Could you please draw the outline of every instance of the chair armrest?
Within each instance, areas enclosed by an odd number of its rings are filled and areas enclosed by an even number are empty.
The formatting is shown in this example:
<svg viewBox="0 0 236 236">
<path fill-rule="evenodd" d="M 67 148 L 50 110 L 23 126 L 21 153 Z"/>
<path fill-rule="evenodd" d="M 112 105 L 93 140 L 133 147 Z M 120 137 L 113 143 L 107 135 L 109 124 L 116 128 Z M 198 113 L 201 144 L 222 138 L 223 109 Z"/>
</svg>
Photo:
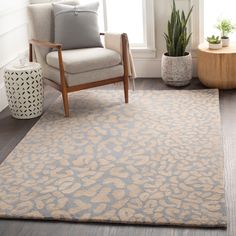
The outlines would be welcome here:
<svg viewBox="0 0 236 236">
<path fill-rule="evenodd" d="M 46 41 L 31 39 L 30 41 L 29 39 L 29 43 L 32 45 L 33 45 L 49 48 L 62 48 L 62 44 L 54 43 L 53 43 Z"/>
<path fill-rule="evenodd" d="M 123 60 L 125 72 L 124 70 L 124 73 L 127 78 L 129 75 L 129 44 L 128 35 L 126 33 L 122 33 L 121 35 L 122 49 Z"/>
<path fill-rule="evenodd" d="M 100 33 L 100 36 L 104 36 L 105 40 L 104 38 L 105 47 L 106 47 L 119 53 L 121 56 L 123 62 L 124 70 L 124 75 L 126 78 L 131 77 L 135 78 L 136 76 L 136 74 L 133 60 L 132 55 L 130 49 L 129 41 L 128 36 L 126 33 L 113 33 L 109 32 L 103 33 L 104 32 Z M 106 34 L 110 35 L 110 39 L 107 39 L 106 41 Z"/>
<path fill-rule="evenodd" d="M 106 38 L 106 35 L 113 35 L 112 38 L 107 39 L 107 42 L 111 42 L 109 43 L 108 44 L 112 43 L 111 44 L 113 45 L 109 45 L 108 47 L 110 50 L 111 49 L 116 51 L 120 53 L 121 52 L 123 51 L 123 47 L 121 47 L 125 44 L 126 47 L 129 47 L 129 43 L 127 34 L 125 33 L 115 33 L 108 32 L 104 33 L 100 33 L 101 36 L 105 36 Z M 112 48 L 110 48 L 109 47 L 110 46 L 111 46 L 111 47 Z M 112 47 L 114 47 L 116 48 L 113 48 Z"/>
<path fill-rule="evenodd" d="M 129 76 L 129 67 L 130 69 L 129 62 L 129 44 L 128 37 L 126 33 L 113 33 L 108 32 L 104 33 L 100 33 L 101 36 L 102 34 L 105 38 L 105 47 L 109 49 L 113 50 L 117 52 L 121 55 L 123 62 L 125 73 L 124 73 L 126 77 Z"/>
<path fill-rule="evenodd" d="M 54 43 L 47 41 L 38 40 L 34 39 L 30 39 L 32 40 L 29 40 L 29 61 L 32 62 L 33 60 L 33 46 L 38 46 L 46 48 L 58 49 L 58 51 L 61 51 L 62 49 L 62 44 Z"/>
<path fill-rule="evenodd" d="M 66 90 L 67 86 L 67 81 L 66 83 L 64 72 L 64 68 L 62 54 L 62 44 L 47 42 L 49 41 L 35 40 L 37 39 L 33 39 L 29 40 L 29 61 L 32 62 L 33 60 L 33 45 L 36 46 L 44 47 L 49 48 L 56 48 L 58 51 L 58 58 L 60 74 L 60 78 L 61 82 L 62 90 Z"/>
</svg>

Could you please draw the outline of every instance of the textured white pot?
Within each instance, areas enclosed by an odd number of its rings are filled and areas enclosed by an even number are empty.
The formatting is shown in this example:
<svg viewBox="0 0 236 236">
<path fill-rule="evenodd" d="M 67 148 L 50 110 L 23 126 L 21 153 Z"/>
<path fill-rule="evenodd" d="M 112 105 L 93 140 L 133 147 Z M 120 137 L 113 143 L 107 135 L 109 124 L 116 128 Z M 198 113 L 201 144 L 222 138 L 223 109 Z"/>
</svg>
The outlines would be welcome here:
<svg viewBox="0 0 236 236">
<path fill-rule="evenodd" d="M 216 50 L 223 48 L 222 47 L 222 42 L 219 44 L 213 44 L 209 43 L 209 49 Z"/>
<path fill-rule="evenodd" d="M 173 86 L 185 86 L 189 84 L 192 78 L 192 58 L 190 52 L 189 54 L 188 52 L 186 56 L 175 57 L 171 57 L 166 54 L 168 53 L 164 53 L 162 57 L 162 67 L 161 65 L 162 77 L 163 81 L 168 85 Z"/>
<path fill-rule="evenodd" d="M 230 42 L 230 39 L 228 38 L 221 38 L 223 48 L 224 47 L 228 47 Z"/>
</svg>

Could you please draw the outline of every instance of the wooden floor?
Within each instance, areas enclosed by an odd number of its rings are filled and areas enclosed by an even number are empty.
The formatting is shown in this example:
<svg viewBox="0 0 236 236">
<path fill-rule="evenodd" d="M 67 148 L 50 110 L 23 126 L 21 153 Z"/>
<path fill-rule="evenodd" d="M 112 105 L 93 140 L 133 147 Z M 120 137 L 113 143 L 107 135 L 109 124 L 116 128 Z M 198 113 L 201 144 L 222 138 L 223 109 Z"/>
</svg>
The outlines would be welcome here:
<svg viewBox="0 0 236 236">
<path fill-rule="evenodd" d="M 182 228 L 168 227 L 146 226 L 118 225 L 100 224 L 83 224 L 75 223 L 31 221 L 9 220 L 0 220 L 0 236 L 65 236 L 140 236 L 227 236 L 236 236 L 236 90 L 220 91 L 220 104 L 222 123 L 222 128 L 225 157 L 225 186 L 228 215 L 228 230 L 214 229 L 200 229 Z M 37 121 L 39 119 L 25 120 L 18 120 L 11 118 L 9 110 L 5 109 L 0 115 L 0 163 L 4 160 L 11 151 Z M 137 79 L 136 85 L 136 89 L 152 90 L 175 89 L 166 86 L 158 79 Z M 46 87 L 45 92 L 45 110 L 60 94 L 50 88 Z M 191 85 L 181 89 L 203 89 L 205 88 L 197 79 L 193 79 Z M 102 89 L 120 89 L 121 85 L 113 85 L 100 88 Z"/>
</svg>

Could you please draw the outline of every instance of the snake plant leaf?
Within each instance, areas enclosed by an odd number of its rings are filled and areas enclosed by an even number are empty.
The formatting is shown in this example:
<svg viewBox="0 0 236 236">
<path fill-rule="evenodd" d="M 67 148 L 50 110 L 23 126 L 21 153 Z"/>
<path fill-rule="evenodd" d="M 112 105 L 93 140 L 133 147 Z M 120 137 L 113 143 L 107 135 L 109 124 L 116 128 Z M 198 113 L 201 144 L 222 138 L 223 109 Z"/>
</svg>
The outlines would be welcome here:
<svg viewBox="0 0 236 236">
<path fill-rule="evenodd" d="M 191 32 L 185 41 L 185 43 L 184 47 L 186 48 L 188 45 L 190 41 L 192 34 Z"/>
<path fill-rule="evenodd" d="M 188 35 L 187 30 L 187 25 L 190 19 L 191 14 L 193 10 L 192 6 L 186 17 L 184 11 L 181 11 L 176 8 L 176 5 L 175 0 L 173 0 L 171 16 L 170 20 L 168 21 L 167 30 L 168 33 L 164 33 L 164 37 L 166 42 L 167 52 L 169 56 L 183 56 L 185 55 L 185 51 L 190 41 L 192 34 Z"/>
<path fill-rule="evenodd" d="M 185 15 L 183 10 L 181 16 L 182 23 L 186 22 L 186 20 Z"/>
<path fill-rule="evenodd" d="M 193 10 L 193 6 L 192 6 L 189 12 L 185 21 L 184 27 L 186 27 L 191 15 Z"/>
<path fill-rule="evenodd" d="M 168 23 L 168 33 L 169 37 L 172 37 L 173 31 L 170 20 Z"/>
</svg>

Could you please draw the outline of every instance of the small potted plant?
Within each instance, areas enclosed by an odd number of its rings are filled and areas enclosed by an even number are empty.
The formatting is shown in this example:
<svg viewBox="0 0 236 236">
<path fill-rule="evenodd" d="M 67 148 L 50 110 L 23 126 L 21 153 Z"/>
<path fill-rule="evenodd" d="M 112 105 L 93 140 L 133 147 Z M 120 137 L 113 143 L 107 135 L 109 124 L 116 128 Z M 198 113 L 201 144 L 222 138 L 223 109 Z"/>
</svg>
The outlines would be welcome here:
<svg viewBox="0 0 236 236">
<path fill-rule="evenodd" d="M 219 36 L 212 35 L 211 37 L 207 37 L 207 40 L 209 44 L 209 49 L 218 50 L 216 49 L 221 49 L 222 47 L 222 42 Z"/>
<path fill-rule="evenodd" d="M 164 82 L 168 85 L 173 86 L 185 86 L 189 84 L 192 78 L 192 57 L 190 53 L 186 51 L 186 49 L 190 41 L 192 33 L 188 33 L 187 27 L 193 8 L 192 6 L 186 17 L 184 11 L 180 12 L 176 7 L 175 0 L 173 0 L 172 11 L 170 20 L 168 22 L 167 33 L 164 33 L 164 37 L 166 42 L 167 52 L 163 54 L 162 59 L 162 64 L 161 68 L 162 78 Z"/>
<path fill-rule="evenodd" d="M 225 47 L 229 46 L 229 42 L 230 40 L 228 36 L 228 35 L 234 31 L 235 31 L 236 27 L 236 26 L 232 24 L 232 22 L 228 19 L 221 19 L 223 20 L 219 20 L 217 25 L 216 26 L 216 27 L 221 33 L 222 46 Z"/>
</svg>

